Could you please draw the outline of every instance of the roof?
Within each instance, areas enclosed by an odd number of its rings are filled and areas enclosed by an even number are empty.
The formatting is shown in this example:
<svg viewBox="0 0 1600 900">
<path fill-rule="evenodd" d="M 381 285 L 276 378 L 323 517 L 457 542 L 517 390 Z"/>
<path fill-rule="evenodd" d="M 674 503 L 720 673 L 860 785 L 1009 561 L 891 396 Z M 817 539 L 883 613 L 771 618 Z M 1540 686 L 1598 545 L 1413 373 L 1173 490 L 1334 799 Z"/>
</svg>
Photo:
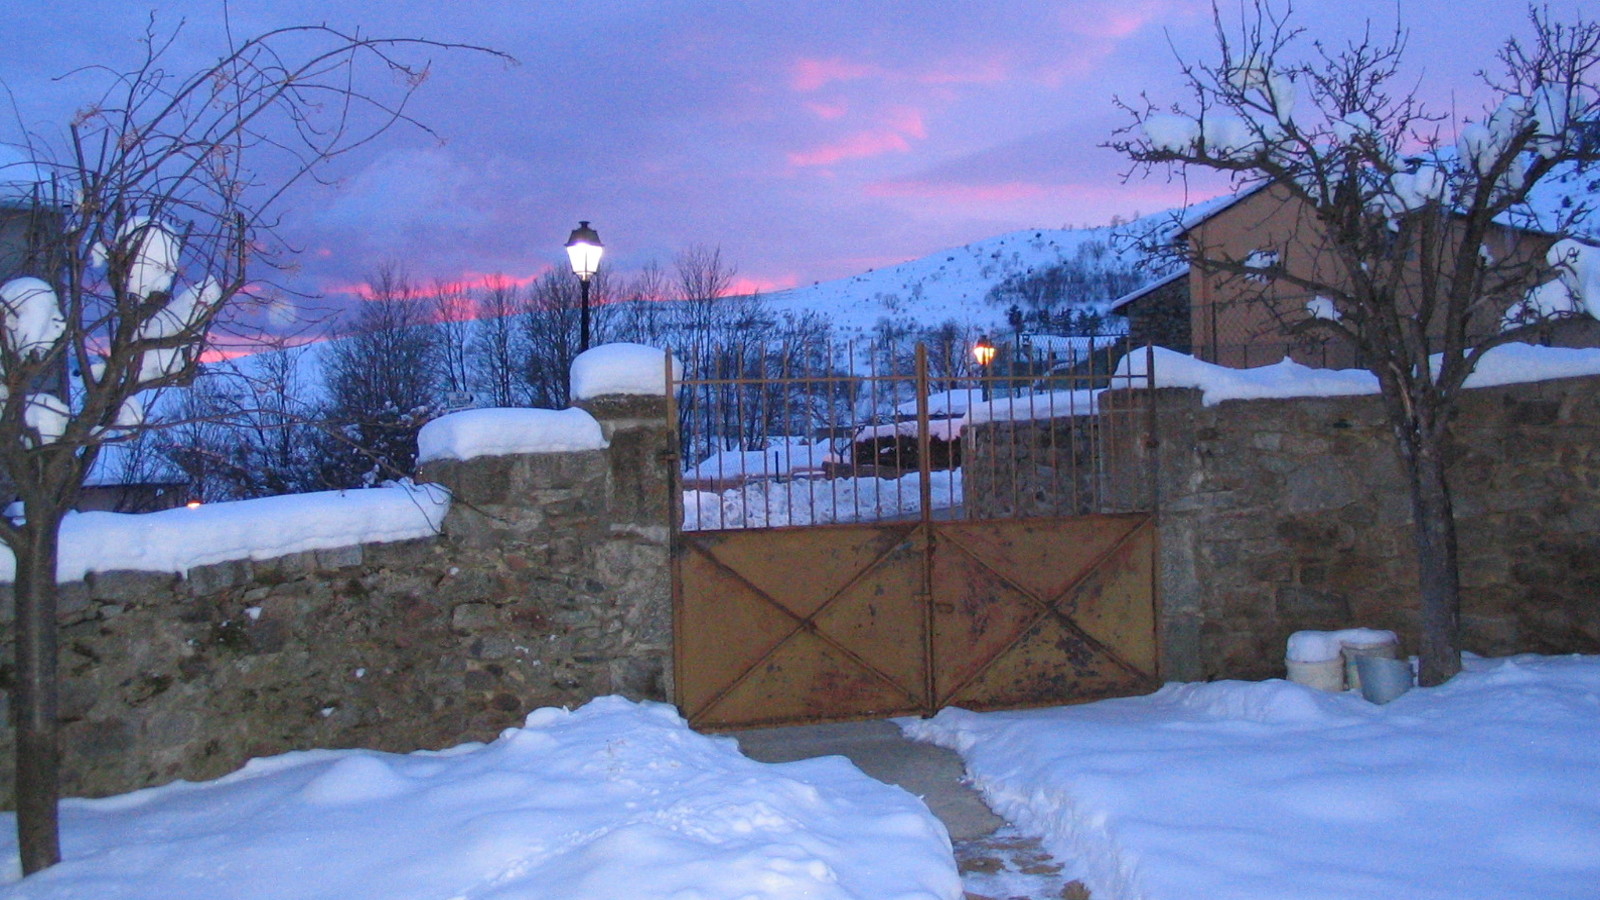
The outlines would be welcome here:
<svg viewBox="0 0 1600 900">
<path fill-rule="evenodd" d="M 1183 266 L 1172 273 L 1120 297 L 1110 303 L 1107 311 L 1115 313 L 1123 307 L 1132 303 L 1150 294 L 1159 289 L 1188 276 L 1190 270 L 1188 266 Z"/>
</svg>

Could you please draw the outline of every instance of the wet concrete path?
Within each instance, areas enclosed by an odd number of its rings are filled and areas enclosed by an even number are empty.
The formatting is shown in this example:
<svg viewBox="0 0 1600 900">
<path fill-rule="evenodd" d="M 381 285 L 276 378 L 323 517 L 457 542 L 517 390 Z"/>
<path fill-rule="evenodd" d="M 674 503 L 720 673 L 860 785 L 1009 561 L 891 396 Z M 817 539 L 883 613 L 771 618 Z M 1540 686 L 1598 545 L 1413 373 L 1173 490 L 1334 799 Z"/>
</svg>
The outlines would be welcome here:
<svg viewBox="0 0 1600 900">
<path fill-rule="evenodd" d="M 893 723 L 881 720 L 748 730 L 732 733 L 747 757 L 772 764 L 829 755 L 844 755 L 870 777 L 899 786 L 922 798 L 949 831 L 969 900 L 1087 900 L 1089 893 L 1032 838 L 1021 835 L 987 807 L 977 792 L 965 783 L 963 761 L 952 750 L 907 740 Z"/>
</svg>

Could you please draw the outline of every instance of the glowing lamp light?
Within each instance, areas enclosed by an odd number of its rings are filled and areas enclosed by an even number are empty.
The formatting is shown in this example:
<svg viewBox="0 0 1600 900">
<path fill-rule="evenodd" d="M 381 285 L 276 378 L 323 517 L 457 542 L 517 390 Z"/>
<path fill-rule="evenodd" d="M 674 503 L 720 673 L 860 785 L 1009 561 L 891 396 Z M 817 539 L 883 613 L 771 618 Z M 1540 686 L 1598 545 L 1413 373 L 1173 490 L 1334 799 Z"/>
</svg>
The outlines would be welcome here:
<svg viewBox="0 0 1600 900">
<path fill-rule="evenodd" d="M 986 335 L 976 341 L 973 347 L 973 356 L 980 367 L 987 368 L 993 360 L 997 350 Z"/>
<path fill-rule="evenodd" d="M 574 273 L 580 279 L 581 291 L 580 335 L 579 352 L 589 349 L 590 329 L 590 311 L 589 292 L 590 280 L 597 270 L 604 250 L 599 237 L 588 221 L 580 221 L 579 227 L 573 230 L 565 247 Z"/>
<path fill-rule="evenodd" d="M 186 508 L 191 509 L 197 509 L 202 506 L 202 502 L 198 500 L 192 500 L 186 503 Z"/>
<path fill-rule="evenodd" d="M 603 246 L 597 233 L 590 225 L 589 221 L 581 221 L 578 228 L 573 230 L 565 246 L 573 272 L 582 281 L 586 283 L 597 271 L 603 252 Z"/>
</svg>

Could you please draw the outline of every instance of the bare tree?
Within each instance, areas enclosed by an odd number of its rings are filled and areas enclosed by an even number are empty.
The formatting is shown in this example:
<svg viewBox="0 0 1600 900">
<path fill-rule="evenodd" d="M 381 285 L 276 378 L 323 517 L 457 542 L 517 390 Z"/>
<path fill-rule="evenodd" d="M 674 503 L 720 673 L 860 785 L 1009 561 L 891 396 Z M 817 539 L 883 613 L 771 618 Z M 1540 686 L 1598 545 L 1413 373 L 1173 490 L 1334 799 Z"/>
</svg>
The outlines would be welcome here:
<svg viewBox="0 0 1600 900">
<path fill-rule="evenodd" d="M 24 504 L 25 519 L 0 519 L 0 538 L 15 554 L 17 783 L 19 849 L 24 874 L 59 861 L 56 588 L 59 527 L 105 443 L 128 439 L 142 425 L 141 393 L 189 381 L 216 325 L 247 313 L 251 264 L 284 249 L 273 240 L 274 205 L 284 192 L 330 160 L 409 120 L 406 101 L 427 76 L 427 66 L 406 63 L 404 53 L 449 47 L 429 41 L 376 39 L 320 26 L 281 29 L 227 45 L 219 60 L 189 75 L 173 71 L 167 55 L 178 34 L 158 34 L 153 26 L 143 38 L 144 56 L 129 72 L 93 67 L 86 73 L 106 75 L 110 88 L 75 117 L 62 136 L 20 135 L 14 141 L 39 177 L 33 203 L 55 214 L 49 270 L 6 282 L 0 344 L 0 464 Z M 74 381 L 67 392 L 48 391 L 67 376 Z"/>
<path fill-rule="evenodd" d="M 473 389 L 481 394 L 486 403 L 493 407 L 509 407 L 521 405 L 524 394 L 521 361 L 523 357 L 516 325 L 523 303 L 522 295 L 515 283 L 497 273 L 488 278 L 479 304 L 480 316 L 477 330 L 472 339 Z"/>
<path fill-rule="evenodd" d="M 1194 241 L 1183 249 L 1198 271 L 1252 289 L 1285 331 L 1342 342 L 1377 376 L 1409 490 L 1420 579 L 1421 681 L 1436 685 L 1458 672 L 1460 588 L 1453 502 L 1445 464 L 1463 384 L 1485 354 L 1501 344 L 1540 335 L 1552 322 L 1578 315 L 1582 304 L 1529 303 L 1529 288 L 1546 276 L 1541 243 L 1521 240 L 1506 225 L 1525 221 L 1557 236 L 1570 233 L 1589 211 L 1581 198 L 1542 217 L 1530 201 L 1555 175 L 1595 159 L 1595 144 L 1585 136 L 1600 115 L 1595 76 L 1600 60 L 1600 29 L 1593 22 L 1559 25 L 1538 9 L 1530 12 L 1531 40 L 1508 39 L 1499 53 L 1499 73 L 1483 75 L 1495 102 L 1476 117 L 1459 120 L 1427 110 L 1400 68 L 1407 34 L 1398 26 L 1385 38 L 1368 33 L 1342 46 L 1319 40 L 1304 48 L 1303 34 L 1290 24 L 1293 11 L 1258 0 L 1247 8 L 1237 36 L 1215 15 L 1219 61 L 1182 66 L 1191 92 L 1188 102 L 1161 109 L 1147 101 L 1124 105 L 1135 121 L 1110 143 L 1142 167 L 1163 165 L 1231 173 L 1240 186 L 1266 192 L 1286 226 L 1275 246 L 1244 255 Z"/>
<path fill-rule="evenodd" d="M 469 363 L 473 324 L 477 314 L 477 307 L 469 290 L 461 283 L 435 279 L 429 299 L 431 303 L 431 317 L 435 324 L 438 346 L 438 362 L 441 368 L 440 376 L 445 390 L 453 394 L 469 392 L 471 379 Z"/>
<path fill-rule="evenodd" d="M 274 339 L 268 350 L 250 356 L 241 367 L 230 363 L 208 365 L 181 394 L 174 409 L 163 417 L 162 427 L 146 436 L 169 468 L 184 477 L 188 499 L 210 502 L 307 492 L 337 486 L 326 483 L 322 456 L 327 450 L 318 409 L 301 374 L 301 361 L 308 350 Z"/>
<path fill-rule="evenodd" d="M 415 467 L 417 431 L 442 410 L 443 378 L 441 332 L 432 319 L 433 299 L 419 291 L 397 266 L 390 264 L 371 276 L 345 332 L 329 344 L 324 372 L 326 403 L 325 423 L 331 437 L 325 461 L 328 482 L 343 487 L 370 485 L 384 479 L 411 475 Z"/>
</svg>

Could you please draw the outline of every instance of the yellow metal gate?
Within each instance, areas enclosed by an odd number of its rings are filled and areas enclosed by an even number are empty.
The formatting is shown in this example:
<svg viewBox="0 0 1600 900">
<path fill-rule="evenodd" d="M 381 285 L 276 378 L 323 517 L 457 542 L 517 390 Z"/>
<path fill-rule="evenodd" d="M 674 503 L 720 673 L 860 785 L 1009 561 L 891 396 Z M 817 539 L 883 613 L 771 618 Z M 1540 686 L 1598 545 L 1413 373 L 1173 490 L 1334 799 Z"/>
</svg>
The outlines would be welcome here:
<svg viewBox="0 0 1600 900">
<path fill-rule="evenodd" d="M 722 729 L 933 712 L 947 705 L 983 710 L 1073 702 L 1146 692 L 1158 686 L 1156 624 L 1154 519 L 1149 513 L 941 520 L 933 515 L 927 457 L 923 452 L 920 513 L 915 520 L 785 527 L 679 531 L 674 542 L 675 700 L 695 728 Z M 929 430 L 924 389 L 919 431 L 925 449 Z M 928 383 L 919 353 L 919 387 Z"/>
<path fill-rule="evenodd" d="M 677 685 L 679 706 L 695 727 L 724 728 L 923 713 L 947 706 L 990 709 L 1070 702 L 1146 692 L 1158 685 L 1153 597 L 1154 527 L 1149 515 L 1129 514 L 1070 518 L 862 525 L 686 534 L 678 547 Z"/>
</svg>

